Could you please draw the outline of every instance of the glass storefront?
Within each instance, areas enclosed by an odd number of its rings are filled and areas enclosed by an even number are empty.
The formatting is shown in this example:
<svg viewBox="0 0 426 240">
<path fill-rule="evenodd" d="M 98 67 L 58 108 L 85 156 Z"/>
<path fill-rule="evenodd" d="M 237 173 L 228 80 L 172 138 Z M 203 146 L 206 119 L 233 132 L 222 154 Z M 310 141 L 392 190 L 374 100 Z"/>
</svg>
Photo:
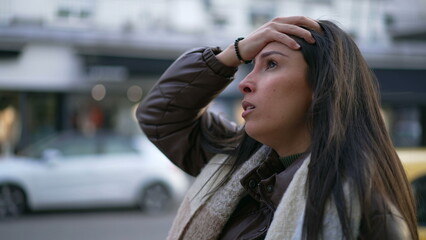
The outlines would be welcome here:
<svg viewBox="0 0 426 240">
<path fill-rule="evenodd" d="M 21 128 L 21 118 L 19 112 L 19 104 L 18 95 L 14 93 L 0 93 L 0 155 L 7 155 L 12 153 L 16 145 L 20 138 Z"/>
<path fill-rule="evenodd" d="M 101 130 L 106 130 L 128 135 L 141 133 L 137 124 L 134 113 L 140 98 L 136 97 L 134 92 L 139 93 L 134 88 L 127 91 L 128 94 L 112 93 L 106 94 L 103 99 L 95 100 L 91 93 L 63 93 L 41 92 L 0 92 L 0 155 L 6 155 L 18 152 L 29 145 L 46 137 L 64 131 L 78 131 L 88 133 Z"/>
<path fill-rule="evenodd" d="M 388 106 L 384 108 L 386 122 L 391 135 L 392 140 L 395 146 L 401 148 L 411 148 L 426 147 L 426 108 L 418 105 L 410 105 L 408 106 Z"/>
<path fill-rule="evenodd" d="M 128 135 L 141 134 L 135 115 L 136 108 L 146 91 L 134 84 L 127 84 L 127 86 L 119 89 L 106 85 L 94 85 L 92 89 L 85 92 L 24 92 L 8 91 L 0 92 L 0 155 L 15 153 L 33 143 L 50 135 L 65 131 L 78 131 L 91 134 L 95 131 L 105 130 Z M 419 148 L 426 146 L 426 106 L 422 102 L 403 105 L 385 102 L 382 112 L 394 145 L 399 148 Z M 227 97 L 217 99 L 212 106 L 211 110 L 218 112 L 239 124 L 243 124 L 241 117 L 241 99 Z"/>
</svg>

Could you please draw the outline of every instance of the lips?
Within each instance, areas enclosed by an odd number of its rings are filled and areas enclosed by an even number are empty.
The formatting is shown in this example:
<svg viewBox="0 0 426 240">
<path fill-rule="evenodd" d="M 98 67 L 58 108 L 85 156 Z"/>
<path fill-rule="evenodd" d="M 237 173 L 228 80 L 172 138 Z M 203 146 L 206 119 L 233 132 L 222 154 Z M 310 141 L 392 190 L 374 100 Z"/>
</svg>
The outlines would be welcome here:
<svg viewBox="0 0 426 240">
<path fill-rule="evenodd" d="M 244 110 L 242 114 L 243 119 L 244 118 L 251 112 L 255 109 L 255 106 L 249 102 L 245 101 L 243 101 L 242 104 L 242 106 Z"/>
</svg>

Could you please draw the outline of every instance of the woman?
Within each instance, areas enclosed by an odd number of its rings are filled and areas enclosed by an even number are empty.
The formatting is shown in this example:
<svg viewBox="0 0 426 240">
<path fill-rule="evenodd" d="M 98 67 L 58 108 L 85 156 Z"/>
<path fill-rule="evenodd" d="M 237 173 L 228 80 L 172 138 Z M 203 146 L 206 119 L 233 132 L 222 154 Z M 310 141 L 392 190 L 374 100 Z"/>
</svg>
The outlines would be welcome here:
<svg viewBox="0 0 426 240">
<path fill-rule="evenodd" d="M 333 23 L 326 21 L 317 22 L 304 17 L 275 18 L 244 39 L 238 39 L 223 51 L 216 48 L 201 48 L 185 53 L 167 70 L 139 108 L 137 114 L 141 127 L 151 141 L 182 169 L 197 178 L 182 203 L 169 235 L 169 239 L 418 239 L 413 199 L 404 171 L 387 133 L 381 116 L 376 81 L 354 42 Z M 242 102 L 245 125 L 240 127 L 206 110 L 209 103 L 232 81 L 238 65 L 249 62 L 253 58 L 254 68 L 238 86 L 245 97 Z"/>
</svg>

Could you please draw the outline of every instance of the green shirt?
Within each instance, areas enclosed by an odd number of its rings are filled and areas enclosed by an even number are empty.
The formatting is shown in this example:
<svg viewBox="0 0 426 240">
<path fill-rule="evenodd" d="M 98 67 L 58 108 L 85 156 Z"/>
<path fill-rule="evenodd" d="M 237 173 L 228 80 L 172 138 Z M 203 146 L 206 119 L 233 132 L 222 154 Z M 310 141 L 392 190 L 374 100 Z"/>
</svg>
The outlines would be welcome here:
<svg viewBox="0 0 426 240">
<path fill-rule="evenodd" d="M 302 156 L 303 153 L 297 153 L 299 154 L 295 154 L 288 156 L 283 157 L 279 157 L 279 159 L 285 168 L 289 167 L 291 164 L 301 156 Z"/>
</svg>

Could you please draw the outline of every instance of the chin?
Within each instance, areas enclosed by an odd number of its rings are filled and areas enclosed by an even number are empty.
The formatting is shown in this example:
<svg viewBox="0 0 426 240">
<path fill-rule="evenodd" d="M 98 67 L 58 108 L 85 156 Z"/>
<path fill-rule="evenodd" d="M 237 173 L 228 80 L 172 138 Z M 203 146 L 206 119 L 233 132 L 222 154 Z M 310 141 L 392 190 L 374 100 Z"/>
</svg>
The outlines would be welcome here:
<svg viewBox="0 0 426 240">
<path fill-rule="evenodd" d="M 261 131 L 256 131 L 256 129 L 251 128 L 246 125 L 245 128 L 245 130 L 248 136 L 249 136 L 255 140 L 264 144 L 262 140 L 262 139 L 261 135 L 262 137 Z"/>
</svg>

